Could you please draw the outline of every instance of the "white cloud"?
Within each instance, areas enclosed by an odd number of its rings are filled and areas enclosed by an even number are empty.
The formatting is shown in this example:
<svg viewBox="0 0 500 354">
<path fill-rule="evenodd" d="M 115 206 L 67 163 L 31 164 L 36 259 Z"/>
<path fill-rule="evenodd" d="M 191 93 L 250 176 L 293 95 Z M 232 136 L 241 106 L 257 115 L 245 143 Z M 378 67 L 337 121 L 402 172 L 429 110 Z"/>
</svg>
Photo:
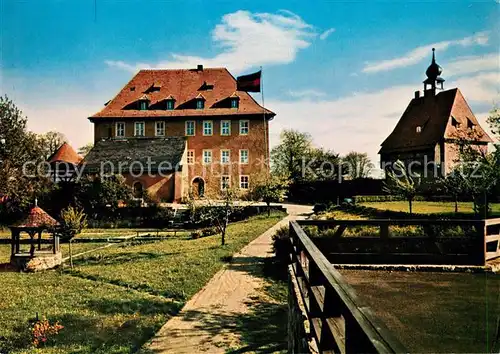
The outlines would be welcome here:
<svg viewBox="0 0 500 354">
<path fill-rule="evenodd" d="M 335 28 L 331 28 L 321 33 L 319 37 L 320 40 L 324 40 L 328 38 L 334 31 L 335 33 Z"/>
<path fill-rule="evenodd" d="M 294 91 L 292 90 L 288 91 L 288 95 L 292 97 L 301 98 L 309 97 L 310 98 L 318 97 L 322 97 L 326 96 L 326 93 L 322 91 L 315 89 L 303 89 L 305 90 Z"/>
<path fill-rule="evenodd" d="M 283 10 L 276 14 L 264 13 L 252 13 L 242 10 L 224 15 L 221 23 L 217 25 L 212 32 L 212 38 L 214 45 L 221 48 L 222 52 L 212 57 L 204 57 L 175 53 L 171 54 L 169 59 L 155 63 L 128 63 L 118 60 L 107 60 L 106 65 L 135 72 L 139 69 L 148 68 L 187 68 L 194 67 L 198 64 L 202 64 L 208 67 L 226 67 L 234 72 L 241 72 L 249 68 L 261 65 L 286 64 L 294 61 L 298 52 L 308 47 L 317 34 L 313 27 L 297 15 Z"/>
<path fill-rule="evenodd" d="M 443 69 L 443 74 L 448 77 L 453 76 L 468 74 L 483 71 L 493 70 L 500 71 L 500 56 L 497 51 L 497 53 L 492 53 L 480 56 L 476 56 L 460 57 L 451 62 L 446 64 Z"/>
<path fill-rule="evenodd" d="M 489 38 L 489 32 L 480 32 L 475 35 L 455 40 L 443 41 L 418 47 L 397 58 L 373 62 L 367 62 L 362 71 L 366 73 L 374 73 L 382 71 L 387 71 L 416 64 L 422 60 L 430 57 L 431 49 L 435 48 L 438 52 L 446 50 L 451 46 L 460 46 L 465 47 L 475 45 L 487 45 Z"/>
</svg>

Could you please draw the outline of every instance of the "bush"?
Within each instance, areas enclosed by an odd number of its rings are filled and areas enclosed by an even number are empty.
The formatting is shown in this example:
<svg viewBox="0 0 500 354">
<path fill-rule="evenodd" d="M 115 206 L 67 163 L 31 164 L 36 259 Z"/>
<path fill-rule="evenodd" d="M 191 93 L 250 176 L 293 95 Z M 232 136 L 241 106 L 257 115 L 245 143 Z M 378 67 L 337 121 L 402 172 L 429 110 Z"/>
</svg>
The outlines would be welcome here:
<svg viewBox="0 0 500 354">
<path fill-rule="evenodd" d="M 203 229 L 202 229 L 201 233 L 203 237 L 205 237 L 215 235 L 217 234 L 217 231 L 215 227 L 208 227 Z"/>
<path fill-rule="evenodd" d="M 279 229 L 276 232 L 272 237 L 273 243 L 273 251 L 278 262 L 282 265 L 288 265 L 289 261 L 289 255 L 291 252 L 291 245 L 289 237 L 289 226 L 284 226 Z"/>
<path fill-rule="evenodd" d="M 191 239 L 197 239 L 201 237 L 201 233 L 198 231 L 192 231 L 190 235 Z"/>
</svg>

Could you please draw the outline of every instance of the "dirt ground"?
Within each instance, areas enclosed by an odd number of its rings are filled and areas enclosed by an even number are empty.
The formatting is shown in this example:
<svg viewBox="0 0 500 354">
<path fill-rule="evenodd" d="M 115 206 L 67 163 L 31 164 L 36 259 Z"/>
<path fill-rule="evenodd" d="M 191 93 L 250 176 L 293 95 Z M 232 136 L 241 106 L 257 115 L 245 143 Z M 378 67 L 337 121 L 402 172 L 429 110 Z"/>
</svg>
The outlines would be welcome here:
<svg viewBox="0 0 500 354">
<path fill-rule="evenodd" d="M 358 295 L 402 342 L 410 352 L 472 353 L 499 353 L 500 347 L 500 275 L 488 274 L 420 272 L 411 272 L 355 270 L 339 270 Z"/>
</svg>

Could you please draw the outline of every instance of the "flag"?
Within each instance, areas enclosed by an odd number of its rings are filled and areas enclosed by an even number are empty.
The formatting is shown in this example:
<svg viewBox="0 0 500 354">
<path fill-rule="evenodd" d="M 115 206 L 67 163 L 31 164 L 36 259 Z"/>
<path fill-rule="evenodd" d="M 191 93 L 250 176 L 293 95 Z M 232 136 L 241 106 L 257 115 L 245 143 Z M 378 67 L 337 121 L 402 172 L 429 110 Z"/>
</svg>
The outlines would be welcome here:
<svg viewBox="0 0 500 354">
<path fill-rule="evenodd" d="M 237 77 L 237 90 L 239 91 L 254 92 L 260 92 L 261 90 L 261 71 L 259 71 L 254 73 L 247 75 Z"/>
</svg>

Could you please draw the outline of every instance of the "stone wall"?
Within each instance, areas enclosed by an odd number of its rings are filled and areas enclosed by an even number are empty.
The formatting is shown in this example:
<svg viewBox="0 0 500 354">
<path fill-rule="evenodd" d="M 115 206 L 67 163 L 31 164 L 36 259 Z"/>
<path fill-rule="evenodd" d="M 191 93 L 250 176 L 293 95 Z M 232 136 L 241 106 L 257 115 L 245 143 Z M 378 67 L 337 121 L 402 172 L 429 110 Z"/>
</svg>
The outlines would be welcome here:
<svg viewBox="0 0 500 354">
<path fill-rule="evenodd" d="M 28 254 L 18 254 L 11 256 L 11 263 L 13 267 L 18 270 L 28 272 L 35 272 L 50 269 L 62 264 L 62 254 L 63 253 L 59 252 L 55 254 L 51 253 L 39 253 L 32 257 Z"/>
</svg>

